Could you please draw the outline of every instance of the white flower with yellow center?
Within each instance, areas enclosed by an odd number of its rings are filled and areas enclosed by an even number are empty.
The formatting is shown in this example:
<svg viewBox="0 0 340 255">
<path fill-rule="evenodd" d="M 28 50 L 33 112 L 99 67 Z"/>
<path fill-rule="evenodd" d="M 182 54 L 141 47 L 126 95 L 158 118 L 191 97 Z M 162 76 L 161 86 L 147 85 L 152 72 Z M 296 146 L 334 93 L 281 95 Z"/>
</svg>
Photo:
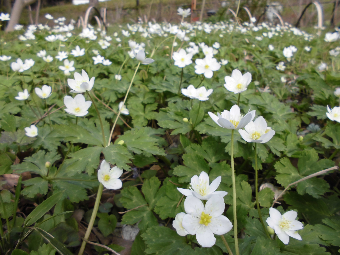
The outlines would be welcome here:
<svg viewBox="0 0 340 255">
<path fill-rule="evenodd" d="M 107 189 L 112 189 L 116 190 L 121 188 L 122 186 L 122 181 L 118 178 L 122 175 L 123 171 L 117 167 L 116 166 L 111 169 L 110 168 L 110 164 L 104 160 L 103 160 L 98 171 L 98 178 L 99 182 L 103 184 L 103 186 Z"/>
<path fill-rule="evenodd" d="M 245 127 L 248 123 L 254 119 L 255 115 L 255 110 L 248 112 L 245 116 L 241 115 L 239 105 L 235 105 L 231 107 L 230 111 L 226 110 L 220 113 L 222 114 L 217 113 L 217 117 L 214 113 L 208 112 L 209 115 L 215 122 L 217 124 L 221 127 L 229 129 L 240 129 Z"/>
<path fill-rule="evenodd" d="M 125 106 L 123 101 L 121 102 L 120 102 L 118 107 L 121 112 L 121 114 L 128 115 L 129 115 L 129 111 L 126 106 Z"/>
<path fill-rule="evenodd" d="M 217 71 L 219 70 L 221 66 L 217 61 L 216 59 L 211 56 L 213 55 L 208 55 L 203 59 L 196 59 L 195 63 L 196 63 L 195 69 L 195 73 L 198 74 L 205 74 L 203 75 L 207 78 L 212 78 L 213 74 L 213 71 Z"/>
<path fill-rule="evenodd" d="M 282 216 L 281 214 L 278 210 L 274 208 L 270 208 L 269 213 L 270 217 L 268 217 L 266 221 L 269 226 L 273 229 L 278 237 L 284 244 L 288 244 L 289 242 L 289 236 L 298 240 L 302 240 L 301 236 L 295 231 L 303 229 L 303 225 L 300 221 L 295 220 L 297 216 L 297 212 L 293 211 L 289 211 L 285 213 Z"/>
<path fill-rule="evenodd" d="M 191 178 L 190 189 L 187 189 L 177 188 L 179 192 L 186 196 L 194 196 L 200 199 L 204 200 L 208 200 L 211 196 L 216 195 L 223 197 L 228 194 L 227 192 L 223 191 L 216 191 L 216 190 L 220 184 L 221 180 L 221 176 L 217 177 L 209 186 L 209 177 L 207 173 L 203 171 L 202 171 L 199 177 L 195 175 Z"/>
<path fill-rule="evenodd" d="M 186 236 L 188 233 L 185 229 L 182 224 L 184 216 L 187 215 L 183 212 L 181 212 L 176 215 L 175 219 L 172 224 L 174 228 L 175 228 L 178 235 L 182 236 Z"/>
<path fill-rule="evenodd" d="M 239 132 L 243 139 L 248 142 L 265 143 L 269 141 L 274 135 L 275 133 L 276 132 L 269 127 L 268 128 L 265 119 L 261 116 L 254 121 L 255 122 L 251 121 L 245 126 L 245 130 L 239 130 Z"/>
<path fill-rule="evenodd" d="M 31 137 L 36 137 L 38 134 L 38 130 L 36 126 L 34 125 L 29 126 L 31 127 L 27 127 L 25 128 L 26 136 Z"/>
<path fill-rule="evenodd" d="M 214 234 L 221 235 L 225 234 L 231 230 L 233 226 L 229 219 L 221 214 L 224 212 L 225 207 L 224 200 L 222 196 L 212 196 L 204 205 L 201 200 L 193 196 L 186 197 L 184 204 L 185 212 L 187 213 L 183 218 L 182 225 L 187 232 L 192 235 L 196 235 L 197 242 L 203 247 L 212 247 L 216 243 L 216 239 Z"/>
<path fill-rule="evenodd" d="M 16 97 L 15 98 L 15 99 L 20 100 L 24 100 L 28 99 L 29 95 L 28 90 L 26 89 L 22 92 L 18 92 L 18 96 Z"/>
<path fill-rule="evenodd" d="M 76 93 L 83 93 L 87 91 L 89 91 L 93 88 L 95 77 L 92 77 L 90 81 L 88 74 L 83 70 L 82 69 L 82 74 L 80 74 L 77 72 L 74 73 L 74 79 L 68 79 L 67 81 L 70 88 L 72 89 L 71 92 Z"/>
<path fill-rule="evenodd" d="M 340 98 L 340 87 L 339 87 L 335 89 L 334 94 L 335 96 Z"/>
<path fill-rule="evenodd" d="M 340 107 L 335 107 L 332 109 L 328 107 L 330 106 L 327 106 L 327 110 L 328 112 L 326 114 L 327 116 L 330 120 L 340 122 Z"/>
<path fill-rule="evenodd" d="M 187 54 L 185 50 L 183 49 L 182 49 L 178 52 L 174 52 L 173 54 L 173 58 L 175 62 L 174 65 L 180 67 L 180 68 L 184 68 L 186 66 L 191 64 L 192 62 L 192 56 L 191 54 Z"/>
<path fill-rule="evenodd" d="M 74 65 L 74 61 L 68 61 L 66 58 L 64 61 L 64 66 L 59 66 L 59 69 L 63 71 L 64 71 L 65 76 L 66 75 L 67 75 L 71 74 L 69 73 L 75 70 L 75 67 L 72 65 Z"/>
<path fill-rule="evenodd" d="M 226 76 L 225 78 L 225 82 L 224 86 L 227 90 L 236 93 L 234 94 L 240 93 L 246 90 L 252 79 L 252 77 L 250 73 L 248 72 L 243 75 L 242 74 L 238 69 L 233 70 L 233 71 L 231 76 Z"/>
<path fill-rule="evenodd" d="M 47 99 L 51 94 L 52 89 L 51 87 L 47 85 L 43 85 L 42 88 L 43 89 L 37 88 L 35 88 L 35 92 L 38 96 L 39 97 L 43 99 Z"/>
<path fill-rule="evenodd" d="M 89 107 L 91 106 L 92 102 L 90 101 L 85 101 L 85 97 L 81 94 L 77 94 L 73 99 L 71 96 L 65 96 L 64 99 L 64 103 L 66 107 L 65 111 L 73 115 L 78 116 L 78 117 L 87 115 Z"/>
</svg>

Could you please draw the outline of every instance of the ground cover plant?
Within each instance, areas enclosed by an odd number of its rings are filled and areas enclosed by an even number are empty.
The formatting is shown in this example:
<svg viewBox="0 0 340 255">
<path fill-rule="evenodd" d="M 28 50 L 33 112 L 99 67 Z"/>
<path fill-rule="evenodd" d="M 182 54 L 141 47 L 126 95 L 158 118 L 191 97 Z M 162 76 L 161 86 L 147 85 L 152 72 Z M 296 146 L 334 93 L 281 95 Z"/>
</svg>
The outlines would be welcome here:
<svg viewBox="0 0 340 255">
<path fill-rule="evenodd" d="M 1 254 L 107 254 L 124 252 L 124 248 L 110 241 L 118 224 L 137 225 L 139 232 L 132 245 L 131 254 L 329 254 L 337 254 L 339 250 L 340 205 L 339 190 L 340 84 L 339 33 L 322 31 L 307 33 L 287 24 L 283 26 L 264 23 L 256 25 L 253 20 L 241 24 L 232 20 L 216 23 L 185 23 L 190 11 L 179 9 L 178 13 L 182 18 L 181 24 L 142 22 L 105 30 L 90 26 L 80 29 L 64 18 L 56 18 L 53 26 L 43 25 L 24 27 L 17 25 L 17 40 L 4 40 L 1 45 L 0 116 L 0 172 L 1 176 L 0 215 Z M 10 17 L 0 15 L 3 22 Z M 54 20 L 48 14 L 46 20 Z"/>
</svg>

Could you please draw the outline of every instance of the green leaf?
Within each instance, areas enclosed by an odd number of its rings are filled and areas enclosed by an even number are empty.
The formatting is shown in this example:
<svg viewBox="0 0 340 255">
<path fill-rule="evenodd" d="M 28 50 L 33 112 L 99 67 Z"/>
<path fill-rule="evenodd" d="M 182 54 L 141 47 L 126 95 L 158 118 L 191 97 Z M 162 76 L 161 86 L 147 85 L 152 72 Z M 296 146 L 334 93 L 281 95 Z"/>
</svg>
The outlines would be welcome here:
<svg viewBox="0 0 340 255">
<path fill-rule="evenodd" d="M 57 152 L 50 152 L 45 154 L 45 152 L 41 150 L 36 153 L 31 156 L 32 157 L 27 157 L 25 158 L 23 163 L 16 165 L 12 165 L 12 169 L 16 171 L 16 173 L 22 173 L 28 171 L 36 173 L 42 176 L 46 176 L 48 172 L 48 168 L 45 166 L 46 162 L 50 162 L 51 165 L 56 161 L 60 159 L 60 156 L 55 153 Z"/>
<path fill-rule="evenodd" d="M 146 246 L 144 241 L 141 236 L 141 232 L 139 232 L 135 239 L 131 249 L 131 255 L 144 255 L 145 253 Z"/>
<path fill-rule="evenodd" d="M 323 159 L 318 162 L 318 155 L 316 151 L 312 149 L 304 151 L 299 159 L 298 164 L 298 170 L 293 166 L 288 158 L 284 158 L 275 164 L 275 168 L 278 173 L 276 179 L 279 183 L 285 187 L 287 187 L 289 184 L 309 175 L 328 168 L 334 166 L 334 164 L 331 160 Z M 318 198 L 322 195 L 329 190 L 329 184 L 325 180 L 315 177 L 311 178 L 298 183 L 297 188 L 298 193 L 302 195 L 306 194 L 306 193 Z"/>
<path fill-rule="evenodd" d="M 30 255 L 55 255 L 56 251 L 53 247 L 52 245 L 48 244 L 43 244 L 42 247 L 41 245 L 37 251 L 31 251 Z"/>
<path fill-rule="evenodd" d="M 148 157 L 143 156 L 145 155 L 136 154 L 138 155 L 134 155 L 133 164 L 136 166 L 141 168 L 148 165 L 154 163 L 152 162 L 156 162 L 156 161 L 155 157 L 152 156 Z"/>
<path fill-rule="evenodd" d="M 256 243 L 251 254 L 252 255 L 275 254 L 276 255 L 282 254 L 279 248 L 274 240 L 271 240 L 267 238 L 261 236 L 257 238 Z"/>
<path fill-rule="evenodd" d="M 11 132 L 15 132 L 16 130 L 16 123 L 15 116 L 11 114 L 5 113 L 2 117 L 0 122 L 1 128 L 5 131 Z"/>
<path fill-rule="evenodd" d="M 189 113 L 190 121 L 192 122 L 193 126 L 197 126 L 202 120 L 204 116 L 204 110 L 201 106 L 201 101 L 195 101 L 195 102 L 192 107 Z"/>
<path fill-rule="evenodd" d="M 317 119 L 327 119 L 326 111 L 327 112 L 326 106 L 320 105 L 314 105 L 310 107 L 310 109 L 313 110 L 306 113 L 311 116 L 317 117 Z"/>
<path fill-rule="evenodd" d="M 245 233 L 250 236 L 253 237 L 259 237 L 268 238 L 262 226 L 261 222 L 257 219 L 248 217 L 246 221 L 245 229 Z"/>
<path fill-rule="evenodd" d="M 120 136 L 117 140 L 117 144 L 119 141 L 123 140 L 128 149 L 129 150 L 137 154 L 142 154 L 148 157 L 154 155 L 165 155 L 164 150 L 158 147 L 157 144 L 158 139 L 154 136 L 155 133 L 153 129 L 149 127 L 144 127 L 140 128 L 134 128 L 130 130 L 125 132 L 124 135 Z M 164 133 L 163 131 L 160 133 Z"/>
<path fill-rule="evenodd" d="M 155 206 L 157 201 L 157 197 L 156 195 L 161 184 L 161 183 L 157 177 L 153 177 L 145 181 L 142 187 L 142 191 L 146 200 L 150 208 L 152 211 Z"/>
<path fill-rule="evenodd" d="M 259 192 L 259 202 L 262 207 L 271 207 L 272 204 L 274 199 L 274 192 L 269 188 L 265 188 Z"/>
<path fill-rule="evenodd" d="M 318 224 L 315 227 L 319 234 L 320 238 L 330 245 L 336 246 L 340 247 L 340 238 L 339 240 L 340 232 L 340 221 L 337 216 L 336 218 L 327 218 L 322 220 L 322 221 L 325 225 Z"/>
<path fill-rule="evenodd" d="M 44 195 L 47 194 L 48 190 L 48 181 L 39 177 L 34 177 L 36 178 L 29 179 L 25 181 L 23 181 L 23 183 L 25 186 L 26 187 L 22 190 L 22 194 L 30 198 L 33 198 L 38 194 Z"/>
<path fill-rule="evenodd" d="M 107 147 L 103 149 L 103 153 L 105 156 L 106 161 L 107 161 L 114 165 L 117 165 L 118 168 L 127 170 L 128 171 L 130 170 L 130 166 L 127 164 L 131 163 L 130 159 L 132 159 L 132 155 L 131 154 L 125 146 L 120 145 L 117 143 L 115 144 L 111 144 Z"/>
<path fill-rule="evenodd" d="M 2 175 L 12 173 L 11 166 L 13 164 L 16 157 L 17 156 L 9 152 L 5 152 L 1 154 L 0 155 L 0 175 Z"/>
<path fill-rule="evenodd" d="M 175 231 L 168 228 L 159 226 L 154 226 L 156 227 L 149 228 L 142 236 L 147 246 L 147 248 L 145 251 L 146 254 L 159 255 L 170 255 L 177 254 L 194 255 L 195 253 L 191 247 L 186 241 L 186 237 L 179 236 Z"/>
<path fill-rule="evenodd" d="M 63 192 L 59 192 L 52 195 L 52 196 L 48 198 L 39 205 L 26 217 L 25 222 L 24 221 L 25 226 L 29 226 L 33 224 L 46 214 L 62 197 L 63 196 Z"/>
<path fill-rule="evenodd" d="M 72 255 L 72 254 L 65 246 L 65 245 L 60 242 L 50 234 L 47 232 L 39 228 L 34 228 L 34 230 L 38 232 L 43 238 L 57 250 L 60 254 L 65 255 Z"/>
<path fill-rule="evenodd" d="M 22 250 L 14 249 L 16 250 L 12 250 L 14 251 L 10 254 L 13 255 L 30 255 L 28 253 Z"/>
<path fill-rule="evenodd" d="M 98 215 L 100 219 L 98 223 L 98 227 L 99 229 L 103 234 L 106 237 L 113 232 L 116 227 L 117 221 L 117 217 L 116 219 L 115 215 L 102 214 L 98 214 Z"/>
<path fill-rule="evenodd" d="M 36 138 L 36 139 L 32 145 L 35 148 L 40 148 L 40 146 L 50 151 L 56 151 L 58 147 L 60 144 L 59 138 L 53 136 L 53 129 L 51 132 L 51 128 L 47 126 L 43 126 L 45 127 L 39 127 L 38 130 L 38 135 Z"/>
</svg>

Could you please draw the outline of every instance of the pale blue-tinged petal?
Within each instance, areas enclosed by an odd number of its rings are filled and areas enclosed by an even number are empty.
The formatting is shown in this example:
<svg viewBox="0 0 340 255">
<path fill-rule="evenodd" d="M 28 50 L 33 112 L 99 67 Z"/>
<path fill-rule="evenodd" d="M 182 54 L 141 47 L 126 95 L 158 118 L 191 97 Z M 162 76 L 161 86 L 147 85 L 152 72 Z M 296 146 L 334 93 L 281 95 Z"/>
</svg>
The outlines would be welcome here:
<svg viewBox="0 0 340 255">
<path fill-rule="evenodd" d="M 237 127 L 237 129 L 240 129 L 245 127 L 253 118 L 253 116 L 251 112 L 250 112 L 246 114 L 240 121 Z"/>
<path fill-rule="evenodd" d="M 234 125 L 228 120 L 223 118 L 219 118 L 218 121 L 219 124 L 224 128 L 231 129 L 235 129 Z"/>
<path fill-rule="evenodd" d="M 186 196 L 192 196 L 193 195 L 193 191 L 188 189 L 178 188 L 176 189 L 182 194 Z"/>
<path fill-rule="evenodd" d="M 222 127 L 218 122 L 219 117 L 214 114 L 210 112 L 208 112 L 209 115 L 215 123 L 221 127 Z"/>
<path fill-rule="evenodd" d="M 275 135 L 275 131 L 273 130 L 271 130 L 266 133 L 267 134 L 262 135 L 260 139 L 259 138 L 260 143 L 266 143 Z"/>
<path fill-rule="evenodd" d="M 249 135 L 249 133 L 244 130 L 238 130 L 241 136 L 244 140 L 248 142 L 252 142 L 252 140 Z"/>
</svg>

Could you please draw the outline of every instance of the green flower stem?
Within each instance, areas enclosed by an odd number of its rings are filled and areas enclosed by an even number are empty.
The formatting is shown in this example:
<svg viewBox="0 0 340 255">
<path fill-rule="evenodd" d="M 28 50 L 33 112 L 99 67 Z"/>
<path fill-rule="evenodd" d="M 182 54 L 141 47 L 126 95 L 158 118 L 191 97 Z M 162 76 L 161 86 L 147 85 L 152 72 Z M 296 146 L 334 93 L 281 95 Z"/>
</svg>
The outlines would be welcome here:
<svg viewBox="0 0 340 255">
<path fill-rule="evenodd" d="M 49 122 L 50 129 L 52 130 L 52 125 L 50 117 L 50 113 L 49 115 L 48 112 L 47 99 L 45 99 L 45 106 L 46 112 Z"/>
<path fill-rule="evenodd" d="M 184 68 L 182 68 L 181 74 L 180 83 L 178 91 L 178 95 L 180 95 L 181 88 L 183 76 L 184 70 Z"/>
<path fill-rule="evenodd" d="M 84 237 L 81 247 L 79 251 L 78 255 L 82 255 L 85 249 L 86 243 L 86 242 L 88 239 L 92 230 L 96 217 L 100 202 L 103 190 L 103 186 L 100 182 L 97 194 L 96 200 L 91 217 L 89 224 Z"/>
<path fill-rule="evenodd" d="M 237 199 L 236 190 L 236 181 L 235 177 L 234 160 L 233 154 L 234 144 L 234 130 L 232 130 L 231 137 L 231 161 L 232 175 L 233 193 L 233 210 L 234 228 L 234 234 L 235 246 L 235 250 L 237 255 L 240 255 L 239 250 L 238 243 L 238 239 L 237 220 L 237 206 L 236 197 Z"/>
<path fill-rule="evenodd" d="M 106 143 L 105 135 L 104 130 L 104 129 L 100 114 L 94 100 L 91 95 L 87 90 L 86 92 L 87 94 L 90 98 L 94 106 L 98 116 L 100 122 L 102 134 L 103 142 L 104 147 Z"/>
<path fill-rule="evenodd" d="M 270 236 L 265 225 L 263 221 L 261 212 L 259 204 L 258 195 L 258 176 L 257 159 L 257 143 L 255 143 L 255 187 L 256 201 L 257 209 L 259 216 L 260 221 L 267 236 L 270 238 Z"/>
<path fill-rule="evenodd" d="M 198 118 L 199 113 L 201 105 L 201 103 L 202 101 L 199 102 L 198 112 L 194 123 L 193 124 L 193 129 L 195 129 L 197 120 Z"/>
<path fill-rule="evenodd" d="M 328 159 L 331 160 L 335 157 L 333 156 L 337 156 L 336 155 L 339 151 L 339 149 L 336 149 L 333 153 Z"/>
<path fill-rule="evenodd" d="M 239 107 L 241 93 L 239 93 L 238 98 L 237 104 Z"/>
<path fill-rule="evenodd" d="M 224 244 L 228 251 L 229 255 L 233 255 L 233 254 L 226 240 L 222 234 L 221 237 Z"/>
<path fill-rule="evenodd" d="M 128 89 L 123 102 L 123 106 L 124 106 L 128 95 L 132 85 L 135 77 L 140 65 L 140 62 L 139 62 L 135 70 L 135 72 L 133 76 Z M 109 140 L 107 146 L 111 145 L 110 144 L 113 132 L 119 117 L 121 113 L 121 111 L 123 108 L 122 106 L 121 109 L 120 108 L 116 118 L 110 133 Z"/>
</svg>

